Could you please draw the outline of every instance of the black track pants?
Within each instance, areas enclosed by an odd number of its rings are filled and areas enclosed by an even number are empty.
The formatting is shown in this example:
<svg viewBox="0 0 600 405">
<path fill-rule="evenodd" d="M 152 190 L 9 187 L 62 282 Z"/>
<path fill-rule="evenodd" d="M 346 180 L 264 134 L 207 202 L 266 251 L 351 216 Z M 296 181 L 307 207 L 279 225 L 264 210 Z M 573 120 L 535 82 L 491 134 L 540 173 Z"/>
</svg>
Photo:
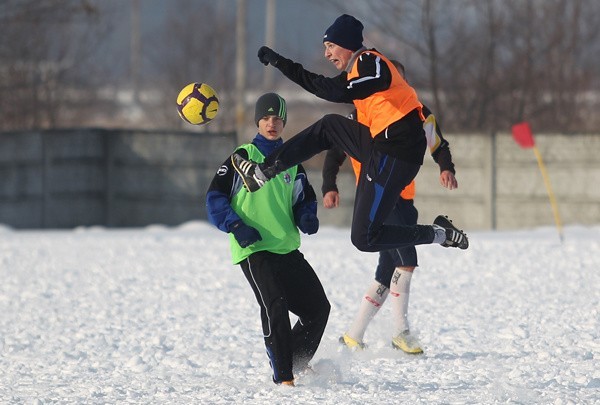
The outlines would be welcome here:
<svg viewBox="0 0 600 405">
<path fill-rule="evenodd" d="M 351 241 L 359 250 L 372 252 L 417 245 L 432 243 L 434 235 L 432 226 L 416 225 L 384 225 L 384 221 L 388 218 L 399 198 L 399 193 L 416 177 L 421 165 L 393 157 L 376 149 L 368 127 L 339 115 L 330 113 L 285 142 L 267 157 L 261 168 L 276 167 L 281 170 L 294 166 L 335 145 L 342 149 L 350 156 L 361 162 L 361 171 L 357 185 L 351 233 Z"/>
<path fill-rule="evenodd" d="M 293 372 L 305 369 L 317 350 L 327 323 L 330 310 L 330 305 L 319 279 L 310 265 L 299 251 L 295 250 L 287 254 L 276 254 L 269 252 L 256 252 L 240 263 L 242 269 L 253 290 L 259 305 L 265 344 L 273 372 L 273 381 L 278 382 L 294 379 Z M 290 324 L 289 311 L 299 317 L 293 329 Z"/>
</svg>

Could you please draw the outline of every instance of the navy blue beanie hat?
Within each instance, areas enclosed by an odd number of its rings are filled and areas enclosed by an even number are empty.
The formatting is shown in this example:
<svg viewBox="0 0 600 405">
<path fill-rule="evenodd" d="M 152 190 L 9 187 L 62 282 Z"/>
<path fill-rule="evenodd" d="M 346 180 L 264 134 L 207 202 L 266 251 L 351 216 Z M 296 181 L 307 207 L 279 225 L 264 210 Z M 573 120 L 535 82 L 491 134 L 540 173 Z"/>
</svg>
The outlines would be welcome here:
<svg viewBox="0 0 600 405">
<path fill-rule="evenodd" d="M 334 21 L 334 22 L 326 31 L 323 38 L 323 42 L 330 42 L 349 50 L 356 51 L 362 47 L 363 38 L 362 33 L 364 27 L 362 23 L 354 17 L 346 14 L 343 14 Z"/>
</svg>

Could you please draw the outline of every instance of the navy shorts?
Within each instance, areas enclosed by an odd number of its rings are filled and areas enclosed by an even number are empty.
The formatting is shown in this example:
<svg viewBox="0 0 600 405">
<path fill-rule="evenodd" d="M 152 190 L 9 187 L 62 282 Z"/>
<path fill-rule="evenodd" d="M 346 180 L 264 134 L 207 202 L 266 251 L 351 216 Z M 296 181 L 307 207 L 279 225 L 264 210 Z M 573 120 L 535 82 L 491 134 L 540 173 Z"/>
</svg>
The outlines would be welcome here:
<svg viewBox="0 0 600 405">
<path fill-rule="evenodd" d="M 375 280 L 389 288 L 391 279 L 396 267 L 418 267 L 416 250 L 414 246 L 408 246 L 402 248 L 383 251 L 379 253 L 379 261 L 375 275 Z M 385 222 L 386 224 L 403 225 L 413 225 L 417 223 L 418 217 L 418 212 L 414 205 L 413 200 L 409 200 L 399 199 L 389 217 Z"/>
</svg>

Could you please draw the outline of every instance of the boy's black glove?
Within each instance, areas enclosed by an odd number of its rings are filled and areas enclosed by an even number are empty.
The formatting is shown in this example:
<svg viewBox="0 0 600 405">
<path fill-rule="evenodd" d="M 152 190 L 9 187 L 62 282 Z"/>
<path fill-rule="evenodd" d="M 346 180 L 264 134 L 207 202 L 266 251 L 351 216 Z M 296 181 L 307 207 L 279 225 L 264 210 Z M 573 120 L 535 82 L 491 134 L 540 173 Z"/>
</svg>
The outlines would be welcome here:
<svg viewBox="0 0 600 405">
<path fill-rule="evenodd" d="M 230 231 L 234 236 L 240 247 L 244 248 L 249 246 L 258 241 L 262 240 L 260 233 L 254 228 L 245 224 L 242 220 L 240 220 L 233 223 L 230 227 Z"/>
<path fill-rule="evenodd" d="M 266 46 L 262 46 L 259 50 L 258 53 L 258 57 L 261 63 L 263 63 L 266 67 L 270 64 L 274 66 L 276 66 L 278 61 L 280 57 L 280 55 L 273 51 L 273 50 Z"/>
<path fill-rule="evenodd" d="M 319 221 L 317 216 L 313 214 L 305 214 L 300 217 L 300 219 L 298 224 L 298 228 L 304 233 L 309 235 L 313 234 L 317 232 L 319 228 Z"/>
</svg>

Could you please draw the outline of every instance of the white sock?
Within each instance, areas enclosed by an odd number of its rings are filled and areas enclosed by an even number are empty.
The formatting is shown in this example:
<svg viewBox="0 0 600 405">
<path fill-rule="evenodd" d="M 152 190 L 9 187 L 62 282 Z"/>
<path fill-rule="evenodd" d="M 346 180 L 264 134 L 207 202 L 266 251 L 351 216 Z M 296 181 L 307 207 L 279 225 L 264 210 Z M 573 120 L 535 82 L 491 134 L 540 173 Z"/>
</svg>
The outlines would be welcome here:
<svg viewBox="0 0 600 405">
<path fill-rule="evenodd" d="M 265 182 L 269 180 L 265 174 L 263 173 L 258 164 L 257 164 L 255 168 L 255 175 L 258 180 L 261 180 Z"/>
<path fill-rule="evenodd" d="M 446 240 L 446 229 L 436 224 L 432 225 L 434 232 L 434 238 L 432 242 L 433 243 L 441 244 L 445 242 Z"/>
<path fill-rule="evenodd" d="M 349 337 L 362 343 L 367 326 L 376 314 L 388 296 L 389 290 L 388 288 L 376 281 L 367 289 L 362 300 L 357 314 L 350 329 L 346 333 Z"/>
<path fill-rule="evenodd" d="M 400 268 L 396 268 L 391 281 L 390 287 L 392 311 L 394 326 L 394 337 L 409 329 L 408 316 L 408 309 L 410 286 L 412 276 L 412 272 L 407 271 Z"/>
</svg>

